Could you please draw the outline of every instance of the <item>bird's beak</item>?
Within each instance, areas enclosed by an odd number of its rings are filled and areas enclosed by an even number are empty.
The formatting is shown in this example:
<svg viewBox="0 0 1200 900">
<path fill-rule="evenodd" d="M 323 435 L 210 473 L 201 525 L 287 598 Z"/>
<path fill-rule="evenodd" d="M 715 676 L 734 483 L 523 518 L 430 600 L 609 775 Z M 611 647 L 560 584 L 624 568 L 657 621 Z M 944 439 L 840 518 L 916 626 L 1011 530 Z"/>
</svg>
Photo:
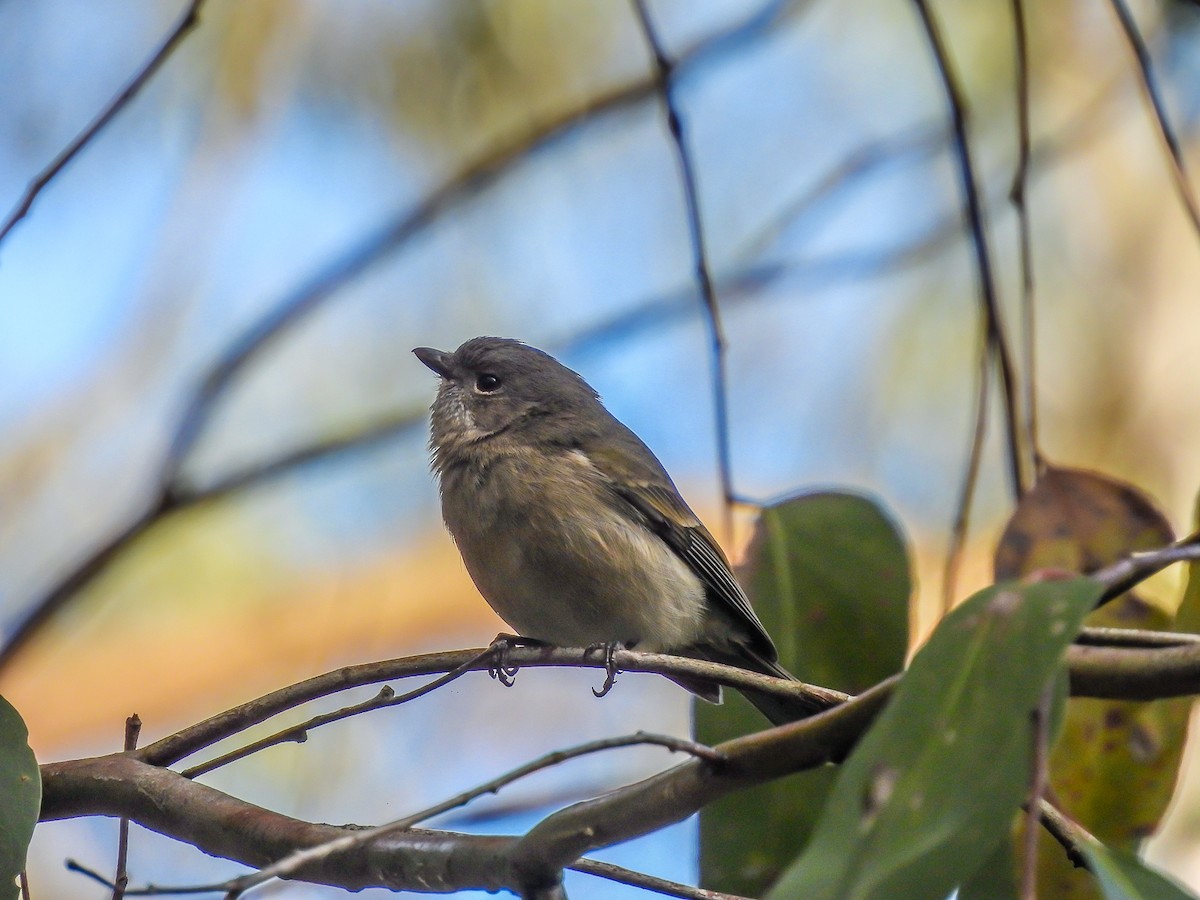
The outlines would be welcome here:
<svg viewBox="0 0 1200 900">
<path fill-rule="evenodd" d="M 451 354 L 447 352 L 427 347 L 417 347 L 412 352 L 421 362 L 438 375 L 444 378 L 450 378 L 452 373 L 449 362 Z"/>
</svg>

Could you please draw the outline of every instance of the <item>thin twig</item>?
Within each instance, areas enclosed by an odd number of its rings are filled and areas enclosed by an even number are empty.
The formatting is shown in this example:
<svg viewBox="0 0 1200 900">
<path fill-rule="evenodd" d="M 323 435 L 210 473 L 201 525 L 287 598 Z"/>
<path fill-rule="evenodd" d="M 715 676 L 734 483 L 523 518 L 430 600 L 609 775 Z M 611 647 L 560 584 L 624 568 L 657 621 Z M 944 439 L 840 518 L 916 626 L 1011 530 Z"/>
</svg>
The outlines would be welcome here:
<svg viewBox="0 0 1200 900">
<path fill-rule="evenodd" d="M 2 243 L 18 222 L 28 213 L 39 194 L 109 123 L 140 91 L 153 76 L 190 31 L 198 24 L 200 9 L 206 0 L 190 0 L 186 8 L 159 47 L 135 75 L 83 131 L 78 134 L 32 181 L 16 205 L 0 226 L 0 243 Z"/>
<path fill-rule="evenodd" d="M 112 900 L 121 900 L 125 895 L 129 880 L 127 869 L 129 833 L 129 819 L 123 816 L 119 822 L 118 846 L 116 870 L 113 882 Z M 123 749 L 128 752 L 136 749 L 142 723 L 139 717 L 136 713 L 126 718 Z"/>
<path fill-rule="evenodd" d="M 1011 0 L 1014 33 L 1018 138 L 1018 158 L 1008 198 L 1017 213 L 1021 278 L 1022 335 L 1024 346 L 1024 394 L 1026 438 L 1035 478 L 1045 469 L 1038 434 L 1036 394 L 1036 341 L 1031 228 L 1026 196 L 1031 158 L 1030 96 L 1029 85 L 1028 33 L 1023 0 Z"/>
<path fill-rule="evenodd" d="M 1160 571 L 1175 563 L 1200 559 L 1200 532 L 1196 532 L 1166 547 L 1150 551 L 1135 553 L 1090 574 L 1091 578 L 1102 583 L 1105 589 L 1097 605 L 1104 605 Z"/>
<path fill-rule="evenodd" d="M 975 412 L 968 458 L 962 481 L 943 572 L 942 597 L 942 615 L 947 614 L 952 608 L 956 594 L 958 576 L 965 548 L 972 507 L 982 461 L 983 451 L 986 437 L 989 405 L 991 360 L 986 334 L 980 342 L 976 380 Z"/>
<path fill-rule="evenodd" d="M 302 743 L 307 740 L 308 733 L 316 728 L 368 712 L 405 703 L 427 694 L 473 670 L 480 663 L 493 655 L 493 650 L 488 648 L 456 668 L 411 691 L 397 696 L 391 687 L 385 685 L 374 698 L 327 713 L 315 716 L 304 722 L 285 729 L 198 765 L 188 768 L 181 773 L 184 777 L 195 778 L 272 746 L 288 742 Z"/>
<path fill-rule="evenodd" d="M 726 363 L 726 341 L 718 302 L 711 275 L 701 214 L 695 166 L 687 141 L 682 118 L 676 101 L 674 77 L 675 65 L 664 49 L 644 0 L 632 0 L 643 35 L 652 55 L 657 74 L 657 88 L 677 161 L 686 210 L 686 217 L 695 278 L 705 313 L 705 320 L 709 334 L 714 412 L 719 473 L 724 505 L 724 526 L 727 539 L 733 539 L 733 508 L 735 493 L 732 477 Z"/>
<path fill-rule="evenodd" d="M 1020 895 L 1021 900 L 1036 900 L 1038 812 L 1047 790 L 1049 777 L 1049 736 L 1051 703 L 1053 698 L 1053 685 L 1049 685 L 1044 692 L 1038 706 L 1030 716 L 1032 752 L 1031 757 L 1030 790 L 1025 806 Z"/>
<path fill-rule="evenodd" d="M 1079 848 L 1079 841 L 1096 839 L 1077 822 L 1072 820 L 1043 798 L 1038 807 L 1039 820 L 1048 833 L 1062 846 L 1068 859 L 1075 867 L 1090 870 L 1090 866 L 1085 855 Z"/>
<path fill-rule="evenodd" d="M 225 890 L 225 882 L 212 884 L 179 886 L 159 886 L 151 884 L 136 888 L 125 888 L 124 896 L 163 896 L 217 893 Z M 65 869 L 82 875 L 108 889 L 115 890 L 116 884 L 100 873 L 69 857 L 65 862 Z"/>
<path fill-rule="evenodd" d="M 160 495 L 132 521 L 111 536 L 40 598 L 13 628 L 0 651 L 0 671 L 10 664 L 12 660 L 49 621 L 53 618 L 118 555 L 142 534 L 173 510 L 173 499 Z"/>
<path fill-rule="evenodd" d="M 681 751 L 714 764 L 720 763 L 724 758 L 722 754 L 707 746 L 669 736 L 639 732 L 632 735 L 594 740 L 565 750 L 552 752 L 460 794 L 411 815 L 386 824 L 356 832 L 325 843 L 298 851 L 258 871 L 231 881 L 227 896 L 231 898 L 239 897 L 248 890 L 276 878 L 285 877 L 312 863 L 366 844 L 386 835 L 407 830 L 420 822 L 468 803 L 484 793 L 494 793 L 511 783 L 530 774 L 581 756 L 625 746 L 654 745 L 665 747 L 673 752 Z"/>
<path fill-rule="evenodd" d="M 169 766 L 224 739 L 307 702 L 353 688 L 402 678 L 447 673 L 465 666 L 479 672 L 494 666 L 490 648 L 443 652 L 343 667 L 283 688 L 233 708 L 144 747 L 135 754 L 139 760 L 157 766 Z M 747 689 L 795 700 L 799 706 L 832 708 L 845 702 L 849 695 L 798 682 L 761 675 L 731 666 L 681 657 L 624 650 L 614 653 L 613 662 L 622 672 L 643 672 L 703 679 L 736 689 Z M 545 647 L 514 647 L 506 652 L 510 665 L 522 667 L 577 667 L 606 668 L 607 662 L 582 649 Z"/>
<path fill-rule="evenodd" d="M 724 756 L 710 746 L 670 736 L 638 731 L 634 734 L 593 740 L 565 750 L 553 751 L 480 785 L 393 823 L 392 827 L 401 830 L 465 805 L 486 793 L 495 793 L 509 784 L 530 774 L 575 758 L 609 749 L 641 745 L 661 746 L 673 752 L 682 752 L 719 766 L 724 760 Z"/>
<path fill-rule="evenodd" d="M 926 0 L 913 0 L 931 48 L 951 112 L 961 187 L 966 203 L 966 212 L 974 249 L 982 310 L 987 326 L 988 339 L 994 350 L 1000 371 L 1005 413 L 1007 459 L 1013 495 L 1019 498 L 1027 486 L 1024 479 L 1019 441 L 1017 388 L 1011 354 L 1001 319 L 984 219 L 966 127 L 967 107 L 951 65 L 940 31 Z"/>
<path fill-rule="evenodd" d="M 21 900 L 31 900 L 30 888 L 29 887 L 27 871 L 23 868 L 18 875 L 18 884 L 20 892 L 20 896 Z"/>
<path fill-rule="evenodd" d="M 655 892 L 661 894 L 691 900 L 751 900 L 742 896 L 685 885 L 625 868 L 614 864 L 586 858 L 582 858 L 567 867 L 572 870 Z"/>
<path fill-rule="evenodd" d="M 1148 49 L 1124 0 L 1110 0 L 1110 4 L 1122 28 L 1125 38 L 1136 60 L 1140 84 L 1151 106 L 1159 134 L 1165 145 L 1169 155 L 1171 173 L 1177 192 L 1194 231 L 1200 238 L 1200 208 L 1188 177 L 1183 150 L 1170 122 L 1163 97 L 1159 88 Z"/>
</svg>

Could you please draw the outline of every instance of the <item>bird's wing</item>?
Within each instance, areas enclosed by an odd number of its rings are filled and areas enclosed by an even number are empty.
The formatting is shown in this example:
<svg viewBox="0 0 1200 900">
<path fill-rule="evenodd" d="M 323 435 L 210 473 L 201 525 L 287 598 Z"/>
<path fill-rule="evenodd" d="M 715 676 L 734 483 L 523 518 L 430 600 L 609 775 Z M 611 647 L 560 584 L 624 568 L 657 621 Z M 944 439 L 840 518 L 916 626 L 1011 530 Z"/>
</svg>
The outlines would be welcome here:
<svg viewBox="0 0 1200 900">
<path fill-rule="evenodd" d="M 751 646 L 771 663 L 776 659 L 775 648 L 743 590 L 734 577 L 726 557 L 709 532 L 671 486 L 643 481 L 629 482 L 612 480 L 611 484 L 615 493 L 641 514 L 660 538 L 680 557 L 705 585 L 709 596 L 724 607 L 747 631 Z"/>
</svg>

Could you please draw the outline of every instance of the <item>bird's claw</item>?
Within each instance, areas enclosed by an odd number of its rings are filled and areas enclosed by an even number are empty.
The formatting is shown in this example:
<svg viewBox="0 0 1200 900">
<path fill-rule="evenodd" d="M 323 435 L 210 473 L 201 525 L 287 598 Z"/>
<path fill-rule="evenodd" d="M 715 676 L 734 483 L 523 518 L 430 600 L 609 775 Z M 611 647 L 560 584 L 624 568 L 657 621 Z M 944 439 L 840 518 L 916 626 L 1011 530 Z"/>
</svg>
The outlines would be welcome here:
<svg viewBox="0 0 1200 900">
<path fill-rule="evenodd" d="M 614 658 L 616 650 L 625 648 L 623 644 L 611 641 L 593 644 L 586 648 L 585 655 L 589 655 L 600 650 L 603 654 L 606 676 L 605 681 L 599 690 L 592 688 L 593 695 L 598 698 L 606 696 L 614 686 L 619 671 L 616 667 Z"/>
<path fill-rule="evenodd" d="M 518 635 L 505 633 L 499 633 L 488 648 L 492 651 L 494 663 L 488 670 L 490 677 L 498 681 L 505 687 L 511 687 L 515 682 L 515 677 L 519 669 L 519 665 L 514 665 L 509 662 L 509 654 L 512 649 L 519 647 L 540 647 L 549 646 L 543 641 Z"/>
</svg>

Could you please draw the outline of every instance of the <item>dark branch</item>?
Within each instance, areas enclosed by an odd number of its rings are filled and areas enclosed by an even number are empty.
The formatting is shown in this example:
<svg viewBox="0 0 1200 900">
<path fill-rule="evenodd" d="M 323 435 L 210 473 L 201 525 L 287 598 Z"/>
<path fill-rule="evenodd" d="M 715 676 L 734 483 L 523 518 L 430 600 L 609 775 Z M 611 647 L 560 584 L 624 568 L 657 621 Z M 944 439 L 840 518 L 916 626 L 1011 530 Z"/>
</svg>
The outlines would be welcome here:
<svg viewBox="0 0 1200 900">
<path fill-rule="evenodd" d="M 157 50 L 135 75 L 84 130 L 75 137 L 32 181 L 14 208 L 0 225 L 0 244 L 4 241 L 15 226 L 29 211 L 40 193 L 109 123 L 140 91 L 153 76 L 190 31 L 198 24 L 200 10 L 206 0 L 189 0 L 187 7 Z"/>
<path fill-rule="evenodd" d="M 346 667 L 288 686 L 205 720 L 137 750 L 135 757 L 154 766 L 169 766 L 223 739 L 242 732 L 278 714 L 308 702 L 350 689 L 402 678 L 443 674 L 463 668 L 486 672 L 492 665 L 489 648 L 436 653 Z M 612 659 L 621 671 L 677 675 L 705 679 L 737 689 L 744 688 L 829 707 L 845 702 L 848 696 L 836 691 L 757 674 L 729 666 L 680 657 L 631 651 L 616 651 Z M 509 663 L 521 667 L 578 667 L 605 668 L 605 661 L 578 649 L 545 647 L 514 647 L 507 651 Z"/>
<path fill-rule="evenodd" d="M 683 122 L 675 97 L 674 64 L 665 52 L 644 0 L 634 0 L 634 7 L 645 39 L 651 51 L 657 75 L 656 84 L 678 165 L 696 282 L 703 305 L 709 337 L 715 426 L 720 480 L 725 512 L 725 534 L 732 537 L 732 508 L 736 494 L 733 484 L 729 432 L 728 394 L 726 370 L 726 340 L 718 302 L 710 269 L 702 220 L 695 166 L 687 141 Z"/>
<path fill-rule="evenodd" d="M 1018 216 L 1019 251 L 1022 289 L 1021 293 L 1022 333 L 1024 348 L 1025 409 L 1026 437 L 1032 460 L 1035 478 L 1044 467 L 1038 436 L 1036 396 L 1036 353 L 1031 228 L 1026 199 L 1031 160 L 1028 36 L 1023 0 L 1011 0 L 1014 32 L 1018 139 L 1018 158 L 1008 197 Z"/>
<path fill-rule="evenodd" d="M 724 762 L 724 756 L 707 746 L 664 735 L 639 734 L 594 740 L 568 749 L 547 754 L 467 791 L 404 818 L 379 826 L 345 835 L 327 843 L 303 849 L 287 856 L 258 871 L 234 880 L 228 888 L 229 895 L 235 897 L 252 888 L 275 878 L 285 878 L 311 864 L 350 850 L 363 847 L 387 835 L 408 830 L 420 822 L 464 805 L 482 794 L 495 793 L 507 785 L 536 772 L 578 757 L 615 748 L 639 745 L 659 745 L 673 751 L 682 751 L 713 764 Z"/>
<path fill-rule="evenodd" d="M 477 888 L 491 891 L 556 885 L 562 868 L 575 862 L 585 852 L 574 847 L 601 847 L 629 839 L 684 818 L 706 803 L 739 789 L 844 757 L 885 703 L 895 682 L 895 678 L 818 716 L 722 744 L 715 749 L 725 761 L 717 767 L 705 759 L 690 761 L 645 780 L 551 815 L 523 838 L 487 837 L 421 830 L 382 835 L 367 846 L 309 862 L 295 877 L 354 890 L 370 886 L 441 891 Z M 147 762 L 132 753 L 43 765 L 42 821 L 89 815 L 124 816 L 210 854 L 263 867 L 299 848 L 309 848 L 346 836 L 347 830 L 304 822 L 257 807 Z M 596 827 L 576 827 L 581 818 L 596 821 Z"/>
<path fill-rule="evenodd" d="M 988 339 L 998 362 L 1005 406 L 1006 446 L 1009 471 L 1014 496 L 1019 497 L 1027 487 L 1024 478 L 1019 444 L 1018 405 L 1014 369 L 1000 313 L 982 206 L 977 185 L 966 122 L 967 106 L 955 76 L 938 26 L 925 0 L 913 0 L 932 51 L 951 112 L 956 156 L 962 192 L 965 198 L 967 218 L 974 248 L 982 311 L 986 323 Z"/>
<path fill-rule="evenodd" d="M 641 888 L 668 896 L 678 897 L 684 900 L 751 900 L 742 896 L 693 887 L 631 870 L 614 864 L 583 858 L 567 867 L 572 870 Z"/>
<path fill-rule="evenodd" d="M 1125 38 L 1135 58 L 1141 86 L 1151 106 L 1158 132 L 1168 151 L 1171 173 L 1178 195 L 1194 231 L 1200 238 L 1200 209 L 1188 177 L 1182 148 L 1169 119 L 1164 101 L 1155 76 L 1153 66 L 1148 49 L 1124 0 L 1110 0 L 1111 6 L 1121 26 Z"/>
</svg>

